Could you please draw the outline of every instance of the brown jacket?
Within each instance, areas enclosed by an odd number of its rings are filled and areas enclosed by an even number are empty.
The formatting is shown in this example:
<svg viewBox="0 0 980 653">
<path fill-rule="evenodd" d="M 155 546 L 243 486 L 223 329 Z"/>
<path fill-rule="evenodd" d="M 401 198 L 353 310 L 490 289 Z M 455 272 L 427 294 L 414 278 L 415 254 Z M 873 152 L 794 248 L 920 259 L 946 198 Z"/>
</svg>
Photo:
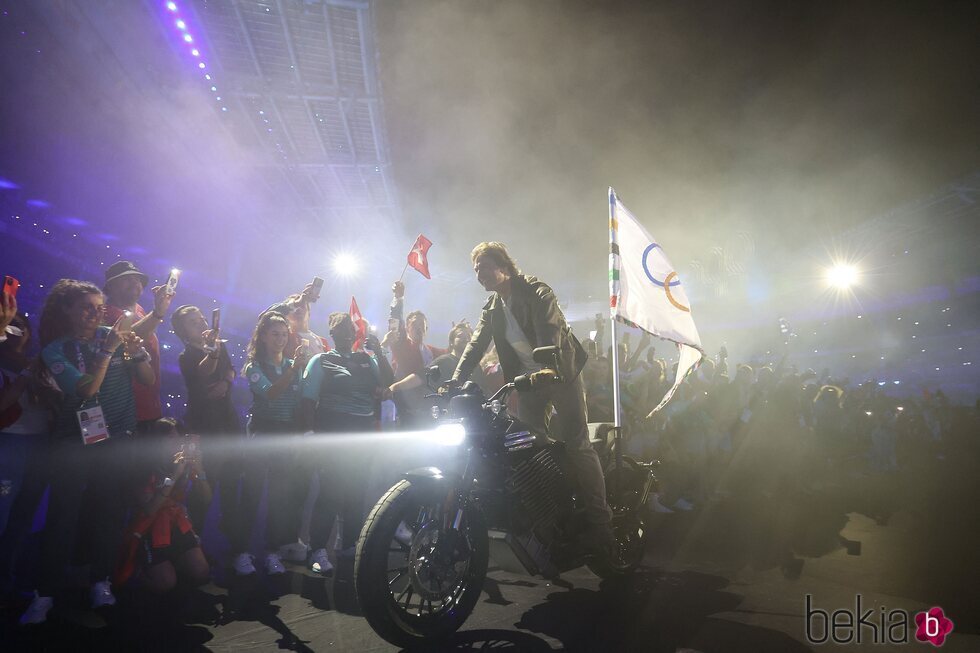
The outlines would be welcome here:
<svg viewBox="0 0 980 653">
<path fill-rule="evenodd" d="M 587 359 L 587 352 L 571 331 L 559 306 L 553 290 L 546 284 L 531 276 L 517 275 L 512 278 L 511 296 L 508 304 L 517 322 L 532 348 L 547 346 L 557 346 L 561 353 L 561 373 L 566 382 L 575 378 L 582 370 Z M 466 380 L 482 358 L 492 340 L 495 344 L 505 378 L 508 382 L 524 371 L 515 351 L 506 340 L 506 319 L 503 302 L 497 293 L 493 293 L 483 308 L 482 315 L 471 340 L 465 350 L 453 376 L 454 380 Z"/>
</svg>

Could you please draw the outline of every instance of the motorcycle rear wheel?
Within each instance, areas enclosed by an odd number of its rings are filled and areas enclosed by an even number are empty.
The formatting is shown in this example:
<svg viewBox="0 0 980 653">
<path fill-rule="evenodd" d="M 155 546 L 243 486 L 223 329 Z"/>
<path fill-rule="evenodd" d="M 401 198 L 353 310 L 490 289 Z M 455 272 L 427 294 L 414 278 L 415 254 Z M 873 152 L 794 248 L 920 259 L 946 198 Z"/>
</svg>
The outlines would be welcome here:
<svg viewBox="0 0 980 653">
<path fill-rule="evenodd" d="M 625 575 L 632 572 L 642 561 L 649 533 L 641 516 L 642 507 L 639 503 L 641 499 L 643 487 L 647 474 L 633 459 L 623 455 L 622 459 L 623 467 L 618 468 L 612 462 L 605 472 L 607 501 L 613 511 L 612 529 L 617 543 L 616 549 L 610 558 L 594 558 L 587 563 L 590 570 L 601 578 L 610 578 Z"/>
<path fill-rule="evenodd" d="M 446 498 L 404 480 L 392 487 L 373 508 L 361 532 L 356 548 L 354 581 L 359 605 L 364 616 L 377 634 L 394 645 L 409 648 L 424 646 L 446 639 L 459 629 L 471 613 L 481 593 L 489 558 L 487 529 L 479 511 L 471 508 L 465 511 L 458 532 L 444 527 L 454 519 L 441 514 L 440 504 Z"/>
</svg>

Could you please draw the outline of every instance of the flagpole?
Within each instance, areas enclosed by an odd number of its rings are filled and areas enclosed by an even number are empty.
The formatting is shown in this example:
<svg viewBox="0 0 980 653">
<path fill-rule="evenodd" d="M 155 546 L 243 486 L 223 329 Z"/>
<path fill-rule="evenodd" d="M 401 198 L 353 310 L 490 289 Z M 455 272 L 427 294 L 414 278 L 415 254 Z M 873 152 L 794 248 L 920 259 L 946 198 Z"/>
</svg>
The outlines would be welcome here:
<svg viewBox="0 0 980 653">
<path fill-rule="evenodd" d="M 622 430 L 620 382 L 617 328 L 617 322 L 615 318 L 615 307 L 611 300 L 610 310 L 613 384 L 613 390 L 615 441 L 615 459 L 617 468 L 621 466 L 621 442 Z M 611 273 L 614 253 L 612 245 L 616 229 L 615 209 L 616 195 L 613 188 L 609 186 L 609 221 L 611 241 L 610 252 L 610 269 Z M 611 293 L 611 298 L 616 296 Z"/>
</svg>

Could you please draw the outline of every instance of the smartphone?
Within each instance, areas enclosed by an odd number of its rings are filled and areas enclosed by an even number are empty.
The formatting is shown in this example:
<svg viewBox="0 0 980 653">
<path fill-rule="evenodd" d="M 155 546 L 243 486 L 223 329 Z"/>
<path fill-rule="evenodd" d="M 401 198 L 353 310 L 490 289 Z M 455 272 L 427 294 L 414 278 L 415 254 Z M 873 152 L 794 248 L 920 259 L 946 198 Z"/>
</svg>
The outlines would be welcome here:
<svg viewBox="0 0 980 653">
<path fill-rule="evenodd" d="M 324 279 L 317 276 L 314 276 L 312 283 L 313 291 L 313 295 L 310 301 L 315 302 L 319 297 L 324 283 Z"/>
<path fill-rule="evenodd" d="M 133 311 L 124 311 L 122 316 L 119 319 L 119 333 L 127 333 L 131 331 L 135 318 Z"/>
<path fill-rule="evenodd" d="M 211 329 L 214 331 L 220 331 L 221 308 L 215 308 L 212 310 L 211 323 Z"/>
<path fill-rule="evenodd" d="M 175 294 L 176 289 L 181 272 L 179 269 L 174 268 L 170 272 L 166 285 L 166 290 L 168 294 Z"/>
<path fill-rule="evenodd" d="M 20 284 L 18 280 L 8 275 L 4 280 L 3 292 L 13 298 L 17 298 L 16 297 Z"/>
</svg>

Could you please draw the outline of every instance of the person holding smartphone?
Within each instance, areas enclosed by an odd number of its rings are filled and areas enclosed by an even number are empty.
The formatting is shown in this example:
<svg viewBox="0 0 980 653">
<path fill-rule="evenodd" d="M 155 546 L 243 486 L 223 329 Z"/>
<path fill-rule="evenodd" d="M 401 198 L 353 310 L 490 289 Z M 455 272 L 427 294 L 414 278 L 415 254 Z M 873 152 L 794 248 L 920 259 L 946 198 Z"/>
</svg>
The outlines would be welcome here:
<svg viewBox="0 0 980 653">
<path fill-rule="evenodd" d="M 122 554 L 117 561 L 113 582 L 121 586 L 133 577 L 142 589 L 158 594 L 173 590 L 179 580 L 192 587 L 202 585 L 209 580 L 210 569 L 200 545 L 200 541 L 183 503 L 196 495 L 201 495 L 206 501 L 210 500 L 211 490 L 202 462 L 200 449 L 181 438 L 176 421 L 171 418 L 162 418 L 155 423 L 150 439 L 145 442 L 154 456 L 154 464 L 138 493 L 132 521 L 126 528 Z"/>
<path fill-rule="evenodd" d="M 316 276 L 314 281 L 306 285 L 301 293 L 289 295 L 286 299 L 269 307 L 265 312 L 272 312 L 280 314 L 288 320 L 290 328 L 290 338 L 287 344 L 286 351 L 291 352 L 301 345 L 305 347 L 306 354 L 310 357 L 326 352 L 330 349 L 327 339 L 313 332 L 310 328 L 311 305 L 318 300 L 323 280 Z"/>
<path fill-rule="evenodd" d="M 62 393 L 55 416 L 48 456 L 50 491 L 46 526 L 42 536 L 39 586 L 34 600 L 21 618 L 21 624 L 43 623 L 56 595 L 65 585 L 64 567 L 70 562 L 78 524 L 83 521 L 92 545 L 92 561 L 90 572 L 92 607 L 96 608 L 115 604 L 109 581 L 118 544 L 118 533 L 125 511 L 131 473 L 129 442 L 137 426 L 136 404 L 131 381 L 152 385 L 155 377 L 147 354 L 138 335 L 124 328 L 122 319 L 111 327 L 101 326 L 105 300 L 99 287 L 87 282 L 62 278 L 48 294 L 40 319 L 41 369 L 50 373 Z"/>
<path fill-rule="evenodd" d="M 246 448 L 245 472 L 242 493 L 242 521 L 232 545 L 237 554 L 234 565 L 236 573 L 243 575 L 255 573 L 252 554 L 247 551 L 247 544 L 261 496 L 263 480 L 267 477 L 268 525 L 266 532 L 267 550 L 264 557 L 266 574 L 280 574 L 285 572 L 278 549 L 295 541 L 302 507 L 302 497 L 309 483 L 297 483 L 297 475 L 294 454 L 288 446 L 285 435 L 298 433 L 297 412 L 301 396 L 301 380 L 309 357 L 301 344 L 287 357 L 284 352 L 290 335 L 289 322 L 278 313 L 266 312 L 261 315 L 252 335 L 242 375 L 247 379 L 253 398 L 249 429 L 250 439 Z"/>
<path fill-rule="evenodd" d="M 13 330 L 0 345 L 0 477 L 11 482 L 8 494 L 0 496 L 0 585 L 6 591 L 14 588 L 14 574 L 18 561 L 30 534 L 34 515 L 48 482 L 46 459 L 51 407 L 60 399 L 59 392 L 48 375 L 39 378 L 35 371 L 37 362 L 28 355 L 33 333 L 26 315 L 18 311 L 8 317 L 0 317 L 0 333 L 9 325 Z M 8 296 L 7 305 L 16 310 L 16 300 Z"/>
<path fill-rule="evenodd" d="M 148 313 L 138 302 L 149 282 L 148 276 L 139 270 L 135 264 L 129 261 L 118 261 L 106 269 L 103 289 L 107 300 L 102 323 L 112 326 L 126 311 L 134 314 L 132 331 L 142 339 L 149 354 L 155 381 L 151 384 L 133 383 L 137 414 L 137 432 L 142 435 L 148 432 L 156 420 L 162 417 L 160 374 L 160 360 L 159 345 L 156 330 L 165 318 L 175 294 L 164 285 L 155 286 L 151 290 L 153 297 L 153 309 Z"/>
<path fill-rule="evenodd" d="M 175 334 L 186 346 L 178 358 L 179 367 L 186 386 L 187 408 L 184 418 L 188 431 L 200 436 L 207 474 L 212 483 L 216 483 L 222 498 L 222 529 L 226 536 L 232 532 L 238 520 L 237 488 L 241 469 L 240 449 L 242 430 L 238 414 L 232 402 L 231 392 L 236 373 L 218 331 L 211 328 L 201 310 L 197 306 L 183 305 L 174 310 L 171 316 L 171 324 Z M 209 505 L 193 497 L 189 501 L 189 511 L 193 523 L 203 524 Z"/>
</svg>

